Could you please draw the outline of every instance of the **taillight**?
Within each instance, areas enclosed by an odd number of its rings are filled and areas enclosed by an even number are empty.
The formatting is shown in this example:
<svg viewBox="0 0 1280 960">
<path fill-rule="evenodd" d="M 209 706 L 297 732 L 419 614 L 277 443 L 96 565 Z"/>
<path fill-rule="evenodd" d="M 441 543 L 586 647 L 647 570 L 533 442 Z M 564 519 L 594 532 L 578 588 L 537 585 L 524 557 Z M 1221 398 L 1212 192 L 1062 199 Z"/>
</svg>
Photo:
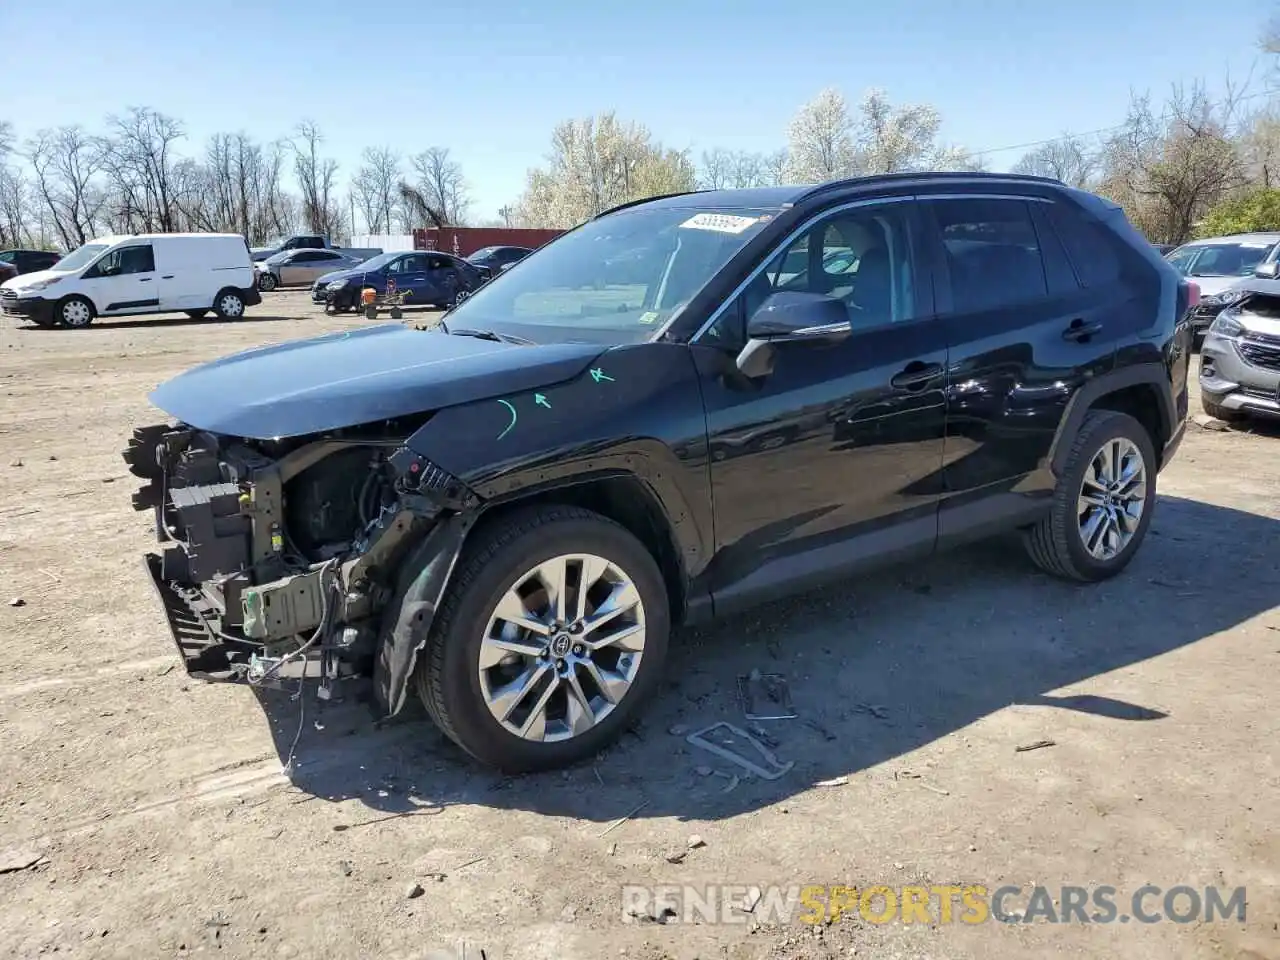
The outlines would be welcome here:
<svg viewBox="0 0 1280 960">
<path fill-rule="evenodd" d="M 1198 284 L 1193 281 L 1185 281 L 1188 293 L 1188 309 L 1194 309 L 1198 306 L 1201 296 L 1201 292 Z"/>
</svg>

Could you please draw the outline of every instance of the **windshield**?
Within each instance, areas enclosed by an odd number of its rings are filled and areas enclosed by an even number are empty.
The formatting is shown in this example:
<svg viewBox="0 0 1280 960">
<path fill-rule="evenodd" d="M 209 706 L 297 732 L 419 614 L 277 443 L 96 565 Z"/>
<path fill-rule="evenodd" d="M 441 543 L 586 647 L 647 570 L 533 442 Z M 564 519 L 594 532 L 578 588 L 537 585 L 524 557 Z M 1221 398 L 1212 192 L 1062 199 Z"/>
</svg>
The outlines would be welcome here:
<svg viewBox="0 0 1280 960">
<path fill-rule="evenodd" d="M 13 263 L 16 259 L 16 251 L 6 251 L 4 252 L 0 252 L 0 262 Z"/>
<path fill-rule="evenodd" d="M 636 342 L 650 337 L 682 309 L 729 260 L 772 219 L 777 210 L 644 206 L 590 221 L 521 261 L 520 266 L 481 288 L 446 317 L 450 329 L 491 329 L 496 326 L 512 327 L 514 333 L 531 340 L 578 339 L 609 342 Z"/>
<path fill-rule="evenodd" d="M 53 265 L 52 269 L 59 271 L 73 271 L 86 266 L 94 260 L 99 254 L 108 249 L 108 244 L 101 244 L 89 243 L 81 246 Z"/>
<path fill-rule="evenodd" d="M 485 247 L 470 254 L 467 258 L 468 260 L 481 259 L 490 256 L 496 252 L 499 248 L 495 247 Z"/>
<path fill-rule="evenodd" d="M 1227 277 L 1250 276 L 1255 268 L 1272 248 L 1274 244 L 1263 242 L 1236 242 L 1189 245 L 1180 247 L 1165 258 L 1184 275 L 1195 277 Z"/>
</svg>

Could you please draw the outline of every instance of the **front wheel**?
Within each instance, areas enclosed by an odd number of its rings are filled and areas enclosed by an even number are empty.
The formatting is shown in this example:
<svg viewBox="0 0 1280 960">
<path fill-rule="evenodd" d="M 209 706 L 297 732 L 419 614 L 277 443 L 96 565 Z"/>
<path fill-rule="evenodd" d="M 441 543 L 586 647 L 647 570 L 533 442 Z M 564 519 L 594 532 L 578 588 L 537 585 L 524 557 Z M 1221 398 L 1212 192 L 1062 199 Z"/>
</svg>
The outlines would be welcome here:
<svg viewBox="0 0 1280 960">
<path fill-rule="evenodd" d="M 667 592 L 658 564 L 642 544 L 623 527 L 595 513 L 575 507 L 553 506 L 525 511 L 476 531 L 456 571 L 414 675 L 417 691 L 438 727 L 473 757 L 509 772 L 527 772 L 563 766 L 592 756 L 618 736 L 658 684 L 671 626 Z"/>
<path fill-rule="evenodd" d="M 71 328 L 81 328 L 89 326 L 94 318 L 94 308 L 88 300 L 79 296 L 70 296 L 60 302 L 57 308 L 57 316 L 59 324 Z"/>
<path fill-rule="evenodd" d="M 1050 513 L 1025 533 L 1025 544 L 1033 562 L 1050 574 L 1075 581 L 1096 582 L 1115 576 L 1129 564 L 1144 539 L 1155 503 L 1158 465 L 1151 437 L 1139 422 L 1127 414 L 1104 410 L 1088 412 L 1069 454 L 1056 490 Z"/>
<path fill-rule="evenodd" d="M 213 308 L 220 319 L 227 320 L 239 319 L 244 315 L 245 305 L 243 297 L 239 292 L 231 290 L 224 290 L 218 295 Z"/>
<path fill-rule="evenodd" d="M 262 273 L 258 279 L 258 287 L 260 291 L 267 292 L 274 290 L 278 286 L 278 282 L 275 276 L 269 273 Z"/>
</svg>

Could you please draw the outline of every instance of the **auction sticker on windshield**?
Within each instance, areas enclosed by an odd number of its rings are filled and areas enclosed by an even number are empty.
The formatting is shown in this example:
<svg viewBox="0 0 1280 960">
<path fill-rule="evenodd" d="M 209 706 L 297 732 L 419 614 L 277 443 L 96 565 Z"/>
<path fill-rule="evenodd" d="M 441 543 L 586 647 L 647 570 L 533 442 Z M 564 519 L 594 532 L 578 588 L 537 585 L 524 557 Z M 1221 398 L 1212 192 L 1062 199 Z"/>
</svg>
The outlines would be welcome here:
<svg viewBox="0 0 1280 960">
<path fill-rule="evenodd" d="M 740 234 L 758 222 L 758 218 L 724 214 L 700 213 L 680 224 L 680 228 L 707 230 L 732 234 Z"/>
</svg>

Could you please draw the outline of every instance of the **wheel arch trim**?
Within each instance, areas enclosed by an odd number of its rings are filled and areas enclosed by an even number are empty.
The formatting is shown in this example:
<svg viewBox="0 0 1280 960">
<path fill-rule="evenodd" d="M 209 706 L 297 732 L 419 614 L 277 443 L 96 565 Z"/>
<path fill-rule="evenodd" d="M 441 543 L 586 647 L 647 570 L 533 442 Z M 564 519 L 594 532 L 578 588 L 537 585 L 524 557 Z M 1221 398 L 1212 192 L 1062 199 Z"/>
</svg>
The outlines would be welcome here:
<svg viewBox="0 0 1280 960">
<path fill-rule="evenodd" d="M 1075 392 L 1059 425 L 1050 450 L 1049 463 L 1054 475 L 1060 477 L 1064 473 L 1072 445 L 1084 422 L 1086 415 L 1106 396 L 1137 386 L 1151 387 L 1156 395 L 1161 423 L 1164 429 L 1164 444 L 1157 442 L 1158 438 L 1152 438 L 1157 458 L 1163 461 L 1167 444 L 1178 435 L 1180 425 L 1169 386 L 1168 372 L 1161 362 L 1147 362 L 1109 372 L 1089 380 Z"/>
</svg>

